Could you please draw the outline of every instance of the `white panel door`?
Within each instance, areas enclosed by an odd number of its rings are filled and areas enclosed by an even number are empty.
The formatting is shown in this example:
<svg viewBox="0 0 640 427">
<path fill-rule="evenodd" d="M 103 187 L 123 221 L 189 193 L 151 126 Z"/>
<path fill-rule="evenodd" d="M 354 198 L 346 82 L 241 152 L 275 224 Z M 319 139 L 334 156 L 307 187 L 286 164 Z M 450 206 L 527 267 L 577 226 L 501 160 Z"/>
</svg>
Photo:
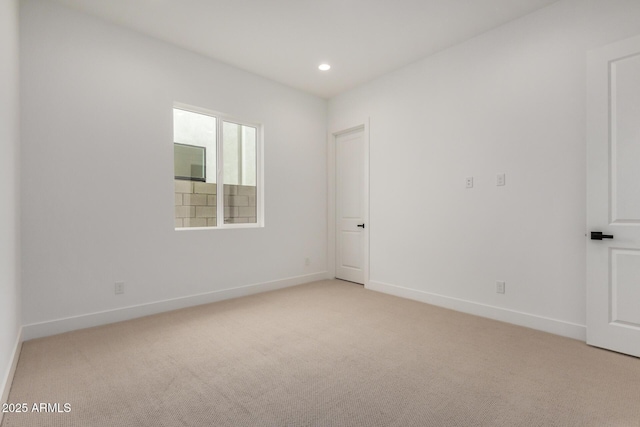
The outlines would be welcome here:
<svg viewBox="0 0 640 427">
<path fill-rule="evenodd" d="M 336 138 L 336 277 L 342 279 L 358 283 L 364 284 L 365 229 L 367 225 L 364 221 L 365 217 L 365 150 L 364 128 L 339 135 Z"/>
<path fill-rule="evenodd" d="M 596 346 L 640 357 L 640 37 L 636 37 L 590 52 L 588 65 L 587 166 L 587 343 Z M 592 234 L 599 231 L 603 236 Z"/>
</svg>

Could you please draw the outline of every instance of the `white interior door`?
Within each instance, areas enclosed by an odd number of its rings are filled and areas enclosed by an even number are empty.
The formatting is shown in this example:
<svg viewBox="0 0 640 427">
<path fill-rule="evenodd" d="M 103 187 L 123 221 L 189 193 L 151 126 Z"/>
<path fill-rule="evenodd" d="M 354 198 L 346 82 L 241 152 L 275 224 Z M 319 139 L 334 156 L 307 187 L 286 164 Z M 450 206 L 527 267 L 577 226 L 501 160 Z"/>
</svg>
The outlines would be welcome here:
<svg viewBox="0 0 640 427">
<path fill-rule="evenodd" d="M 636 37 L 590 52 L 588 65 L 587 192 L 587 343 L 596 346 L 640 357 L 640 37 Z M 593 240 L 592 232 L 604 232 L 603 240 Z"/>
<path fill-rule="evenodd" d="M 335 140 L 336 146 L 336 278 L 364 284 L 365 279 L 365 239 L 367 230 L 365 220 L 365 147 L 364 128 L 337 135 Z"/>
</svg>

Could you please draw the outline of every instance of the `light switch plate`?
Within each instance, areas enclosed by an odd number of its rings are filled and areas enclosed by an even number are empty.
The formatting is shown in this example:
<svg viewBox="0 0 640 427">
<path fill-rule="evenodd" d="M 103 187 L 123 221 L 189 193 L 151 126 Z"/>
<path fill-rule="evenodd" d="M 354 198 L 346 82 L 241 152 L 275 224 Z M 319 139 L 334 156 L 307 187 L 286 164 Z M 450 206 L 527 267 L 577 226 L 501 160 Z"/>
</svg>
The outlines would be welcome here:
<svg viewBox="0 0 640 427">
<path fill-rule="evenodd" d="M 496 185 L 499 186 L 504 186 L 506 183 L 506 178 L 505 173 L 501 173 L 496 175 Z"/>
</svg>

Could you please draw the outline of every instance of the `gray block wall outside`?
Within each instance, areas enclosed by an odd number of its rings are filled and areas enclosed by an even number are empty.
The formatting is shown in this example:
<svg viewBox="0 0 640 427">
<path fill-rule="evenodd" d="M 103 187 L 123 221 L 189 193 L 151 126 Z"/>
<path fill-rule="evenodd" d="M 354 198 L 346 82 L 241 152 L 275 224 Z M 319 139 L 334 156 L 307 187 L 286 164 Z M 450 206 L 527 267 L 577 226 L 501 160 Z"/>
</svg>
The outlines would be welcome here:
<svg viewBox="0 0 640 427">
<path fill-rule="evenodd" d="M 217 225 L 217 187 L 215 183 L 206 183 L 181 180 L 175 180 L 175 228 L 210 227 Z M 224 220 L 226 224 L 239 223 L 257 223 L 257 207 L 256 186 L 229 185 L 224 184 Z"/>
</svg>

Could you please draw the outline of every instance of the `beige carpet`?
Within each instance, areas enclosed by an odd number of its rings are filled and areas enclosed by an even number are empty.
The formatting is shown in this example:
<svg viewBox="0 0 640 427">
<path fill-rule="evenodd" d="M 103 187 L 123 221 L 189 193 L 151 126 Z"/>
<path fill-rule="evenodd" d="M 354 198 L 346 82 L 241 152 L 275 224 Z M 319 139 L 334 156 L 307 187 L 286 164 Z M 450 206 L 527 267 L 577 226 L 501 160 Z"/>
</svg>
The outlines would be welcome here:
<svg viewBox="0 0 640 427">
<path fill-rule="evenodd" d="M 69 413 L 6 414 L 2 426 L 437 426 L 640 426 L 640 359 L 589 347 L 581 342 L 365 290 L 359 285 L 337 281 L 326 281 L 25 342 L 9 399 L 13 403 L 55 403 L 72 405 Z"/>
</svg>

